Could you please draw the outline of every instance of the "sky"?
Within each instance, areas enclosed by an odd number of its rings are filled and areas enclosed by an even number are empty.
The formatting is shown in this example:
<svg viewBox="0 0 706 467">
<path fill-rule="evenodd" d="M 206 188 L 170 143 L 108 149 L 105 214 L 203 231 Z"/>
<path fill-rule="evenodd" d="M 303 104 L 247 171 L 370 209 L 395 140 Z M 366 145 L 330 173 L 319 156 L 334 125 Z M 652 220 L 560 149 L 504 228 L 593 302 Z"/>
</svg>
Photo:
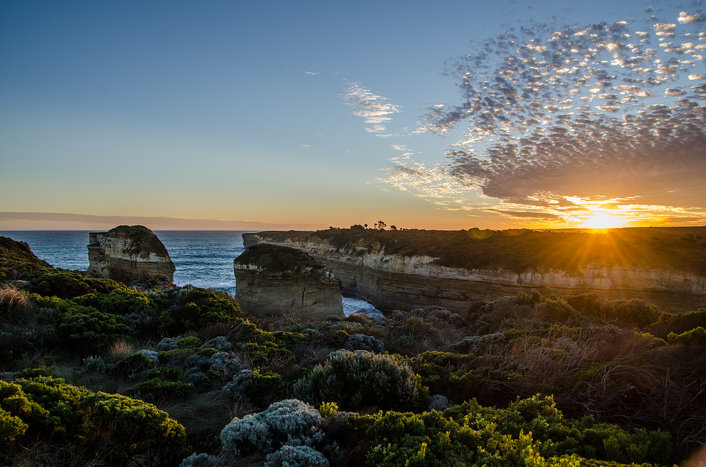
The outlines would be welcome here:
<svg viewBox="0 0 706 467">
<path fill-rule="evenodd" d="M 356 1 L 70 1 L 4 0 L 0 10 L 0 229 L 95 229 L 136 222 L 154 229 L 312 229 L 384 222 L 389 226 L 430 229 L 610 227 L 648 225 L 706 225 L 706 25 L 702 1 Z"/>
</svg>

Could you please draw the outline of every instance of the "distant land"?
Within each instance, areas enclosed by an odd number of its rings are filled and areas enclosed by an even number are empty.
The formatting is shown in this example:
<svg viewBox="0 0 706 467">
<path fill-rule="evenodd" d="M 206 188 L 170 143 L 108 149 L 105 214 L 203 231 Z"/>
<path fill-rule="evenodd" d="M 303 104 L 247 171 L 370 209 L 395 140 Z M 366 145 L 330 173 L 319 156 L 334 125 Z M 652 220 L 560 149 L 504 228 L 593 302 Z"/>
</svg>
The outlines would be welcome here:
<svg viewBox="0 0 706 467">
<path fill-rule="evenodd" d="M 133 225 L 137 224 L 149 226 L 153 230 L 249 230 L 253 231 L 264 230 L 313 230 L 326 227 L 319 224 L 280 224 L 257 221 L 239 220 L 191 219 L 168 217 L 130 216 L 110 216 L 86 214 L 65 213 L 29 212 L 0 212 L 0 230 L 106 230 L 118 225 Z"/>
</svg>

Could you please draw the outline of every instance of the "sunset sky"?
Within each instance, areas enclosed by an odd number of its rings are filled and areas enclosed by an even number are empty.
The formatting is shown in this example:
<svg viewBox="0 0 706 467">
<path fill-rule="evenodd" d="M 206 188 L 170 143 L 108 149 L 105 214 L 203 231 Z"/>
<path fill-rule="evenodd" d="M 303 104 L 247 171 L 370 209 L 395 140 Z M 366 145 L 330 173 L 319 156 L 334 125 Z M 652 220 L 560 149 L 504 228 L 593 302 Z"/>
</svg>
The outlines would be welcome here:
<svg viewBox="0 0 706 467">
<path fill-rule="evenodd" d="M 40 228 L 104 229 L 120 223 L 140 223 L 155 229 L 302 229 L 384 222 L 410 228 L 610 227 L 637 225 L 706 225 L 706 25 L 702 2 L 640 1 L 275 1 L 70 1 L 0 1 L 0 230 Z"/>
</svg>

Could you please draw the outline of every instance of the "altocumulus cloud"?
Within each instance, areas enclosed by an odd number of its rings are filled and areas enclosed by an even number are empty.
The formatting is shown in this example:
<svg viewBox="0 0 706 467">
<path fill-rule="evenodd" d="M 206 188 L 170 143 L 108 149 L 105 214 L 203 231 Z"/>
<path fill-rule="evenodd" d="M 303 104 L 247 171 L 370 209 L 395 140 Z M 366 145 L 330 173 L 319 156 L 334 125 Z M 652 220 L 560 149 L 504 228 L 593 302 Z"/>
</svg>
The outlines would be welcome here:
<svg viewBox="0 0 706 467">
<path fill-rule="evenodd" d="M 402 107 L 390 103 L 388 99 L 382 96 L 374 94 L 371 90 L 364 87 L 357 83 L 351 83 L 345 90 L 343 96 L 346 102 L 354 111 L 354 115 L 364 118 L 366 123 L 369 125 L 365 130 L 380 136 L 390 136 L 384 133 L 387 131 L 386 125 L 391 120 L 391 116 L 400 112 Z"/>
<path fill-rule="evenodd" d="M 575 199 L 629 199 L 635 204 L 695 212 L 702 218 L 706 209 L 706 89 L 705 74 L 706 34 L 702 26 L 702 12 L 680 12 L 667 22 L 653 16 L 640 23 L 619 22 L 592 24 L 582 27 L 538 25 L 510 30 L 473 48 L 472 52 L 454 62 L 451 71 L 461 91 L 460 104 L 430 106 L 422 124 L 423 130 L 442 134 L 464 122 L 466 126 L 463 136 L 449 150 L 448 172 L 464 185 L 481 189 L 483 194 L 511 205 L 545 209 L 550 213 L 565 214 Z"/>
</svg>

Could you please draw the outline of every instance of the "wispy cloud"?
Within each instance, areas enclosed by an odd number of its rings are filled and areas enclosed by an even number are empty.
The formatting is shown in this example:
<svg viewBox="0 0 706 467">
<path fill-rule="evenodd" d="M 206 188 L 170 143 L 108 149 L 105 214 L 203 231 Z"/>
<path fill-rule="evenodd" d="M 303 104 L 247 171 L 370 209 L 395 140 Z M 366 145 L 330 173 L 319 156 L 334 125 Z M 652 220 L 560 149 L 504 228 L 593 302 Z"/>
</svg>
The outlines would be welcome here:
<svg viewBox="0 0 706 467">
<path fill-rule="evenodd" d="M 390 136 L 386 133 L 387 129 L 387 123 L 391 120 L 391 116 L 400 112 L 402 108 L 389 102 L 389 99 L 379 95 L 374 94 L 371 90 L 364 87 L 357 83 L 351 83 L 345 90 L 343 96 L 346 102 L 354 111 L 354 115 L 364 118 L 366 123 L 371 126 L 366 128 L 366 131 L 374 133 L 378 136 Z"/>
<path fill-rule="evenodd" d="M 134 224 L 144 225 L 154 230 L 244 230 L 248 231 L 269 230 L 286 230 L 291 229 L 308 230 L 326 227 L 320 224 L 288 224 L 241 220 L 192 219 L 164 217 L 126 216 L 110 216 L 67 213 L 25 212 L 0 212 L 0 230 L 106 230 L 122 224 L 136 225 Z"/>
<path fill-rule="evenodd" d="M 305 75 L 311 77 L 320 75 L 320 72 L 305 71 Z"/>
<path fill-rule="evenodd" d="M 443 134 L 463 122 L 468 124 L 464 135 L 448 152 L 452 162 L 445 168 L 435 167 L 433 172 L 454 177 L 459 184 L 480 189 L 483 194 L 519 208 L 494 210 L 499 214 L 530 217 L 536 214 L 527 207 L 567 218 L 572 209 L 568 198 L 587 200 L 608 199 L 635 200 L 641 206 L 652 206 L 663 215 L 672 212 L 672 217 L 704 219 L 706 204 L 706 112 L 705 55 L 706 33 L 700 28 L 701 12 L 681 12 L 675 20 L 656 22 L 651 17 L 639 26 L 623 20 L 612 24 L 592 24 L 582 27 L 534 25 L 530 28 L 512 29 L 476 47 L 452 66 L 461 93 L 459 105 L 431 105 L 422 126 L 424 130 Z M 418 183 L 408 178 L 400 178 L 400 185 Z M 449 186 L 445 179 L 440 186 Z"/>
</svg>

